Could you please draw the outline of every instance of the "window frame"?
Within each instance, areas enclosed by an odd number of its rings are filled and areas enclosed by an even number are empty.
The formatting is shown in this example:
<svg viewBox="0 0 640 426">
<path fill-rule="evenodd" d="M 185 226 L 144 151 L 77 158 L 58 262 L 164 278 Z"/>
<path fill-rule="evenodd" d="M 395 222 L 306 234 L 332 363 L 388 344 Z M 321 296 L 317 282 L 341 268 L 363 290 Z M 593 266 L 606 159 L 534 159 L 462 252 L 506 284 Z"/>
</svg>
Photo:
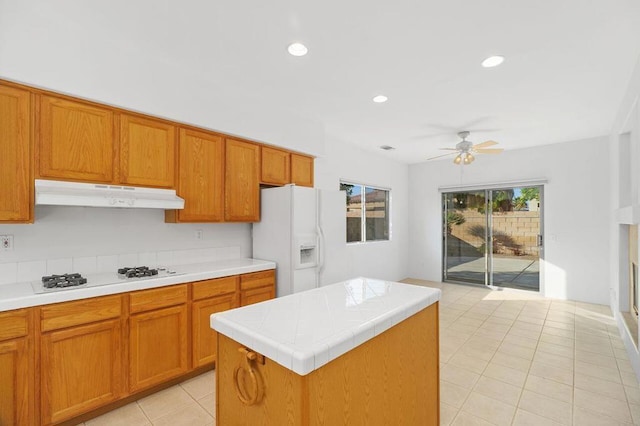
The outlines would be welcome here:
<svg viewBox="0 0 640 426">
<path fill-rule="evenodd" d="M 350 180 L 340 179 L 340 190 L 344 190 L 341 186 L 346 185 L 357 186 L 361 187 L 362 206 L 361 210 L 360 223 L 361 229 L 360 234 L 361 238 L 360 241 L 347 241 L 346 244 L 353 245 L 369 243 L 382 243 L 392 241 L 392 192 L 391 188 L 376 185 L 372 185 Z M 386 192 L 386 212 L 388 217 L 387 224 L 387 231 L 388 237 L 384 239 L 367 240 L 366 223 L 366 189 L 380 190 Z M 348 219 L 346 215 L 348 204 L 345 204 L 345 221 Z M 346 240 L 348 235 L 346 233 L 345 240 Z"/>
</svg>

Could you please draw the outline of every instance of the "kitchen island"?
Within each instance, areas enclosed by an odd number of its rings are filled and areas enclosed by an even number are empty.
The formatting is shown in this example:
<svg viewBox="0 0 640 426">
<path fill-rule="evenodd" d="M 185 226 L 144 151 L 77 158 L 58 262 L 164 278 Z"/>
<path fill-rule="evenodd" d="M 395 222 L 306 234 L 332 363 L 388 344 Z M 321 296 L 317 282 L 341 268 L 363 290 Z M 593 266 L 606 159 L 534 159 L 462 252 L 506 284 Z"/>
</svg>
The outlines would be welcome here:
<svg viewBox="0 0 640 426">
<path fill-rule="evenodd" d="M 217 425 L 354 425 L 439 425 L 438 303 L 441 290 L 367 278 L 358 278 L 218 314 L 211 315 L 211 327 L 218 331 L 217 378 Z"/>
</svg>

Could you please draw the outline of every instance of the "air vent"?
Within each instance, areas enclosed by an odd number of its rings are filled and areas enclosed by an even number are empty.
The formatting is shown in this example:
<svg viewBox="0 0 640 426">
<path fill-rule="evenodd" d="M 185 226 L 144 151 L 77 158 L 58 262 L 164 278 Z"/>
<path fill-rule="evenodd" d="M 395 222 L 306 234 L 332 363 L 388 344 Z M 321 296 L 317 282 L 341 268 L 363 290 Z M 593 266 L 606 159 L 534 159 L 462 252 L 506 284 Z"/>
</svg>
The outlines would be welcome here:
<svg viewBox="0 0 640 426">
<path fill-rule="evenodd" d="M 387 145 L 383 145 L 379 147 L 380 149 L 388 151 L 391 150 L 395 150 L 395 147 L 394 147 Z"/>
</svg>

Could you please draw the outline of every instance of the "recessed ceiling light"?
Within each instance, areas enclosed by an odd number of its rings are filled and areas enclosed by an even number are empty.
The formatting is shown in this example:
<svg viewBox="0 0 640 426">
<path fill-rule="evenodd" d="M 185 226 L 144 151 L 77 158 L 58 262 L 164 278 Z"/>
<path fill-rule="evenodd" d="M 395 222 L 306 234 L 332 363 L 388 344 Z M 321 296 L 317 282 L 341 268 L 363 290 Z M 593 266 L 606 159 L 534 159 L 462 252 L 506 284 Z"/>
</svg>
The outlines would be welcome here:
<svg viewBox="0 0 640 426">
<path fill-rule="evenodd" d="M 387 101 L 388 99 L 386 96 L 382 95 L 378 95 L 373 98 L 373 102 L 378 103 L 383 103 Z"/>
<path fill-rule="evenodd" d="M 498 56 L 491 56 L 482 61 L 482 66 L 486 68 L 496 67 L 504 62 L 505 58 L 502 56 L 496 55 Z"/>
<path fill-rule="evenodd" d="M 308 53 L 308 49 L 304 44 L 300 43 L 293 43 L 288 46 L 288 51 L 291 55 L 296 56 L 303 56 L 307 54 Z"/>
</svg>

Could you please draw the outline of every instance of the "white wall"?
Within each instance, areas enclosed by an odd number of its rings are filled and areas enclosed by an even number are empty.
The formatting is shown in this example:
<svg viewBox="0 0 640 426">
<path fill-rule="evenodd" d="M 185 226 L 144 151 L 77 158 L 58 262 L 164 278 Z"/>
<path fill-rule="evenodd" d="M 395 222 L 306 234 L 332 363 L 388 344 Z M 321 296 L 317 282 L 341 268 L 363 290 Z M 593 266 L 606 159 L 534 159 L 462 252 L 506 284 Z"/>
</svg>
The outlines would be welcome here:
<svg viewBox="0 0 640 426">
<path fill-rule="evenodd" d="M 546 242 L 541 270 L 541 291 L 545 296 L 596 303 L 608 303 L 608 282 L 609 260 L 608 225 L 610 213 L 607 205 L 609 186 L 608 150 L 606 137 L 549 145 L 535 148 L 503 152 L 495 156 L 479 156 L 471 166 L 457 167 L 449 160 L 422 163 L 409 166 L 410 197 L 409 212 L 410 239 L 409 246 L 409 273 L 410 277 L 440 281 L 442 277 L 442 243 L 440 186 L 506 182 L 543 178 L 549 180 L 544 189 L 544 230 Z"/>
<path fill-rule="evenodd" d="M 628 354 L 637 376 L 640 378 L 640 354 L 629 329 L 620 313 L 629 310 L 628 238 L 626 225 L 640 224 L 640 170 L 638 166 L 640 159 L 640 58 L 639 55 L 633 75 L 619 109 L 609 138 L 610 164 L 610 191 L 609 204 L 612 215 L 609 224 L 610 249 L 609 253 L 610 263 L 609 279 L 610 287 L 610 305 L 615 317 Z M 621 142 L 628 144 L 627 148 L 620 149 Z"/>
<path fill-rule="evenodd" d="M 348 244 L 347 255 L 341 262 L 347 277 L 361 276 L 393 280 L 399 280 L 407 277 L 408 257 L 408 235 L 409 229 L 407 221 L 408 215 L 408 166 L 388 159 L 383 154 L 377 155 L 332 137 L 328 136 L 325 145 L 325 155 L 315 160 L 315 187 L 322 189 L 338 190 L 341 179 L 348 181 L 383 187 L 391 189 L 391 221 L 392 225 L 390 241 L 355 244 Z"/>
</svg>

